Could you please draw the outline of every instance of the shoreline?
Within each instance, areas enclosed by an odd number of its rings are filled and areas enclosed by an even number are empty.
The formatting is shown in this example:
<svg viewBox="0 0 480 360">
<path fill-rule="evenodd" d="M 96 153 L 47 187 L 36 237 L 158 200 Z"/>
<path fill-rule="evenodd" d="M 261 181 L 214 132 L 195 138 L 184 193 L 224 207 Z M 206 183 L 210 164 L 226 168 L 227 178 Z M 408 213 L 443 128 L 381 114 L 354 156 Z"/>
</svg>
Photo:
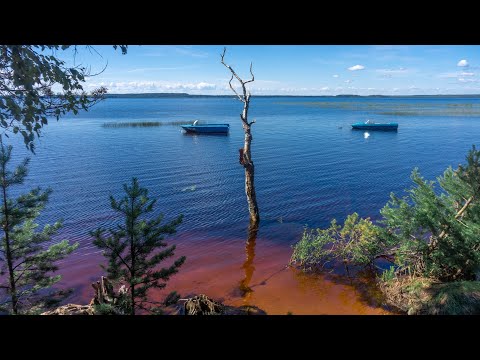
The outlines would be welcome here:
<svg viewBox="0 0 480 360">
<path fill-rule="evenodd" d="M 306 274 L 296 269 L 286 266 L 291 255 L 291 248 L 286 244 L 278 245 L 267 239 L 257 238 L 253 258 L 246 253 L 245 240 L 239 239 L 220 243 L 213 239 L 205 239 L 196 244 L 169 242 L 177 245 L 175 256 L 187 255 L 187 260 L 178 273 L 172 277 L 164 290 L 152 292 L 152 299 L 161 301 L 165 295 L 174 290 L 179 292 L 182 297 L 188 297 L 192 295 L 203 294 L 228 306 L 255 306 L 269 314 L 285 315 L 289 313 L 296 315 L 358 315 L 362 314 L 375 315 L 393 314 L 382 307 L 368 304 L 376 300 L 367 298 L 352 285 L 348 284 L 348 279 L 315 274 Z M 75 287 L 74 294 L 62 303 L 87 304 L 93 296 L 91 284 L 104 274 L 99 265 L 105 259 L 99 254 L 91 254 L 87 261 L 75 262 L 75 267 L 63 266 L 59 272 L 63 277 L 58 287 Z M 208 249 L 222 247 L 221 253 L 213 253 Z"/>
</svg>

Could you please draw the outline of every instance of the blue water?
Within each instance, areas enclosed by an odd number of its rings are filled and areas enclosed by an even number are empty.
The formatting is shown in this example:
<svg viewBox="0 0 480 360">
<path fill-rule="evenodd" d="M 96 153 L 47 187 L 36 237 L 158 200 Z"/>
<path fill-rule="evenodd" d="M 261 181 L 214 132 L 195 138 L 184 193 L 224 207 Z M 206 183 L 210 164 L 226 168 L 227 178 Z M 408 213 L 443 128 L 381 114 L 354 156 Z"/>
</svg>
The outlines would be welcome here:
<svg viewBox="0 0 480 360">
<path fill-rule="evenodd" d="M 110 227 L 118 220 L 110 208 L 109 195 L 122 196 L 122 184 L 136 176 L 152 197 L 158 198 L 157 213 L 163 212 L 168 220 L 183 212 L 185 217 L 178 234 L 191 234 L 182 241 L 200 242 L 210 238 L 220 242 L 245 236 L 248 216 L 244 187 L 244 170 L 238 162 L 238 149 L 243 146 L 243 132 L 239 117 L 242 104 L 233 98 L 106 99 L 87 113 L 50 121 L 37 145 L 36 155 L 29 154 L 17 136 L 8 140 L 15 145 L 14 159 L 31 156 L 30 176 L 14 193 L 23 192 L 35 186 L 52 187 L 53 191 L 50 202 L 39 218 L 41 223 L 53 222 L 63 217 L 64 226 L 59 236 L 80 242 L 80 249 L 68 261 L 72 266 L 97 251 L 92 245 L 88 232 L 99 226 Z M 250 109 L 250 119 L 254 119 L 252 153 L 256 171 L 255 182 L 261 221 L 259 236 L 280 244 L 291 244 L 299 239 L 304 226 L 319 227 L 327 225 L 333 217 L 342 220 L 352 211 L 378 220 L 380 210 L 388 200 L 390 192 L 400 194 L 412 184 L 408 176 L 416 166 L 427 179 L 434 179 L 448 167 L 461 163 L 472 144 L 480 145 L 480 118 L 476 116 L 391 116 L 379 114 L 378 108 L 387 110 L 400 104 L 427 109 L 445 108 L 450 104 L 467 104 L 480 105 L 480 99 L 438 98 L 430 99 L 408 98 L 309 98 L 253 98 Z M 103 128 L 102 123 L 120 121 L 190 121 L 195 119 L 212 123 L 230 123 L 230 134 L 226 136 L 194 136 L 184 134 L 179 126 L 169 126 L 142 128 Z M 349 124 L 370 118 L 378 122 L 399 122 L 399 132 L 371 132 L 367 138 L 363 131 L 352 131 Z M 328 106 L 316 106 L 316 102 L 334 103 Z"/>
</svg>

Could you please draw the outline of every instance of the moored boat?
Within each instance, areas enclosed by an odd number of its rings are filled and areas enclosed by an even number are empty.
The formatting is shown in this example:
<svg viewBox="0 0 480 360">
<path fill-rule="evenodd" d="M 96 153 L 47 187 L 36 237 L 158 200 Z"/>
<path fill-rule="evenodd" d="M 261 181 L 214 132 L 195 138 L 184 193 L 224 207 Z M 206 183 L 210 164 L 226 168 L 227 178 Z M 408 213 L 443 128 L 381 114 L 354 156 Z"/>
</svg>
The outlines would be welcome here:
<svg viewBox="0 0 480 360">
<path fill-rule="evenodd" d="M 352 129 L 361 130 L 370 130 L 389 131 L 397 131 L 398 127 L 398 123 L 376 123 L 368 120 L 365 122 L 360 122 L 352 124 Z"/>
<path fill-rule="evenodd" d="M 197 124 L 198 120 L 191 125 L 182 125 L 182 127 L 186 132 L 191 133 L 228 133 L 229 129 L 229 124 Z"/>
</svg>

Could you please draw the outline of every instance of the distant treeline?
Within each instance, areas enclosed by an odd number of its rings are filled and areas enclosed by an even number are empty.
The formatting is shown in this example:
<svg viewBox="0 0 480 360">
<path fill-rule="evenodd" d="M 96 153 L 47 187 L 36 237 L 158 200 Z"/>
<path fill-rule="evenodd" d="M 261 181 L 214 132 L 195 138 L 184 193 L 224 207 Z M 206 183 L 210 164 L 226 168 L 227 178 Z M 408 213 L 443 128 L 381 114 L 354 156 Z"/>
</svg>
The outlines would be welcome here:
<svg viewBox="0 0 480 360">
<path fill-rule="evenodd" d="M 480 94 L 448 95 L 450 94 L 430 95 L 363 95 L 343 94 L 341 95 L 255 95 L 255 97 L 275 98 L 282 97 L 328 97 L 326 98 L 335 97 L 345 98 L 354 97 L 363 97 L 386 98 L 436 98 L 440 97 L 459 98 L 480 98 Z M 234 98 L 234 95 L 202 95 L 183 93 L 132 93 L 130 94 L 107 94 L 106 98 L 204 98 L 217 97 Z"/>
</svg>

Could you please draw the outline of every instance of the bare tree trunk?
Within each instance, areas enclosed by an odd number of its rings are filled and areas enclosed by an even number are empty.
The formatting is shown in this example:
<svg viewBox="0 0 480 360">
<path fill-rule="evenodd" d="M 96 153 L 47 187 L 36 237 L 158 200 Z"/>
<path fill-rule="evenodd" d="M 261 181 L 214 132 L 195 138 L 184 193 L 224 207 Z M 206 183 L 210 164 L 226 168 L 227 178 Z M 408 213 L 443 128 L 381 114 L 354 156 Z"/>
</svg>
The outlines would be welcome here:
<svg viewBox="0 0 480 360">
<path fill-rule="evenodd" d="M 250 66 L 250 72 L 252 76 L 251 80 L 243 81 L 232 68 L 224 62 L 224 58 L 226 51 L 226 47 L 221 56 L 221 63 L 231 71 L 232 75 L 229 83 L 230 87 L 240 101 L 244 104 L 242 113 L 240 115 L 245 135 L 244 143 L 244 147 L 239 150 L 240 154 L 239 162 L 245 169 L 245 187 L 250 217 L 250 225 L 254 227 L 258 227 L 260 219 L 255 190 L 254 179 L 254 165 L 251 154 L 251 143 L 252 139 L 251 130 L 251 126 L 255 121 L 248 122 L 248 113 L 251 93 L 247 91 L 245 84 L 254 81 L 254 76 L 252 70 L 252 63 Z M 242 89 L 242 95 L 238 94 L 232 85 L 232 81 L 234 77 L 240 82 Z"/>
</svg>

